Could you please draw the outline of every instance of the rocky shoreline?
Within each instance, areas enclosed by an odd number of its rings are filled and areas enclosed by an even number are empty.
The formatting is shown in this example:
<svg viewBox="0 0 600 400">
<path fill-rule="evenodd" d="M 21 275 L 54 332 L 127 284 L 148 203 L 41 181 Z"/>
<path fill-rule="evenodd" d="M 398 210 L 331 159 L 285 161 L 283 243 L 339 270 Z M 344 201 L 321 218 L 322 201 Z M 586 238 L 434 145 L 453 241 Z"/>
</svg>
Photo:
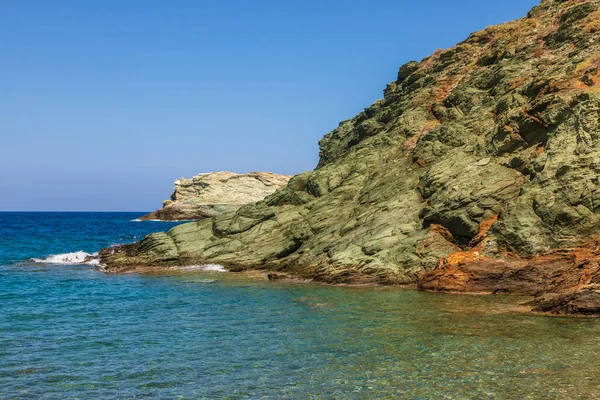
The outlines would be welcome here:
<svg viewBox="0 0 600 400">
<path fill-rule="evenodd" d="M 592 251 L 581 249 L 562 250 L 531 259 L 509 256 L 505 259 L 462 262 L 454 262 L 442 259 L 439 266 L 432 271 L 424 272 L 419 278 L 417 283 L 400 283 L 363 276 L 354 276 L 344 280 L 334 281 L 327 276 L 313 277 L 286 272 L 261 269 L 250 269 L 232 263 L 225 267 L 227 272 L 261 275 L 272 281 L 295 283 L 311 283 L 341 286 L 363 287 L 368 286 L 389 286 L 400 287 L 404 290 L 416 290 L 464 295 L 487 295 L 508 294 L 518 296 L 530 296 L 531 300 L 521 304 L 523 312 L 543 314 L 593 316 L 600 316 L 600 244 L 595 242 L 596 248 Z M 163 273 L 167 271 L 184 269 L 184 266 L 150 265 L 130 265 L 125 268 L 102 268 L 103 272 L 116 273 Z M 129 244 L 103 250 L 101 258 L 126 251 Z"/>
<path fill-rule="evenodd" d="M 531 310 L 558 314 L 600 315 L 600 25 L 600 0 L 578 1 L 544 0 L 523 19 L 483 29 L 451 49 L 437 51 L 420 62 L 410 62 L 400 67 L 397 79 L 384 90 L 384 97 L 352 119 L 343 122 L 320 141 L 320 160 L 316 169 L 296 176 L 264 199 L 147 237 L 139 243 L 104 250 L 100 256 L 108 271 L 122 273 L 146 266 L 154 268 L 212 263 L 221 264 L 231 271 L 262 270 L 330 284 L 418 285 L 421 290 L 468 293 L 504 293 L 533 296 Z"/>
<path fill-rule="evenodd" d="M 562 249 L 527 259 L 508 254 L 500 259 L 464 259 L 457 255 L 444 258 L 434 270 L 423 274 L 418 283 L 420 290 L 460 293 L 507 294 L 533 296 L 532 301 L 525 303 L 535 312 L 546 312 L 556 314 L 600 315 L 600 242 L 594 241 L 580 248 Z"/>
</svg>

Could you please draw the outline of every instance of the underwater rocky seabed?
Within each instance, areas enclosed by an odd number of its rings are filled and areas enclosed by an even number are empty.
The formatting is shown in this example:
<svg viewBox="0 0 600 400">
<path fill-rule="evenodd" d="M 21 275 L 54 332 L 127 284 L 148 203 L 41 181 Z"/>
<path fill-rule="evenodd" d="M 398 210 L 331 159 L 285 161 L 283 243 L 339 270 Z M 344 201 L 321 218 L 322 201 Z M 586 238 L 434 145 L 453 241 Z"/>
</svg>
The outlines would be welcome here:
<svg viewBox="0 0 600 400">
<path fill-rule="evenodd" d="M 153 231 L 165 230 L 174 224 L 161 222 L 135 222 L 143 213 L 0 213 L 0 399 L 141 398 L 321 399 L 326 398 L 361 399 L 409 398 L 430 399 L 594 399 L 600 397 L 599 369 L 600 319 L 540 316 L 522 313 L 517 305 L 523 298 L 512 296 L 472 296 L 431 293 L 387 287 L 347 287 L 267 281 L 264 275 L 234 274 L 213 271 L 175 270 L 149 274 L 103 274 L 94 265 L 70 264 L 80 251 L 93 254 L 102 246 L 133 240 Z"/>
<path fill-rule="evenodd" d="M 386 87 L 383 98 L 327 135 L 320 141 L 320 162 L 316 169 L 293 177 L 288 184 L 259 202 L 197 222 L 181 225 L 165 233 L 156 233 L 135 244 L 108 249 L 100 253 L 108 271 L 115 272 L 209 263 L 221 264 L 234 271 L 260 269 L 325 283 L 418 284 L 422 290 L 481 293 L 505 293 L 534 296 L 530 309 L 552 313 L 600 315 L 600 41 L 600 0 L 544 0 L 524 18 L 478 31 L 453 48 L 438 51 L 420 62 L 410 62 L 400 68 L 397 79 Z"/>
</svg>

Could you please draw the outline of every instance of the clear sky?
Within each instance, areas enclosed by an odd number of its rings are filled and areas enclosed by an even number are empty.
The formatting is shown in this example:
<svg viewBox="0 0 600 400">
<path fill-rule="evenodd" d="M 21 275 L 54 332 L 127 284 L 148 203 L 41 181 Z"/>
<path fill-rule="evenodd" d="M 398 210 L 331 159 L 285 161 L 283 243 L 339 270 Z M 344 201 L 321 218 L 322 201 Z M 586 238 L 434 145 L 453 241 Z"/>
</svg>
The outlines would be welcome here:
<svg viewBox="0 0 600 400">
<path fill-rule="evenodd" d="M 293 174 L 312 169 L 318 161 L 318 140 L 343 120 L 350 118 L 381 97 L 385 85 L 394 80 L 400 64 L 424 58 L 438 48 L 447 48 L 466 38 L 470 32 L 523 16 L 538 0 L 424 0 L 418 1 L 374 0 L 112 0 L 92 1 L 70 0 L 0 0 L 0 210 L 154 210 L 169 196 L 175 179 L 203 172 L 227 170 L 237 172 L 264 171 Z"/>
</svg>

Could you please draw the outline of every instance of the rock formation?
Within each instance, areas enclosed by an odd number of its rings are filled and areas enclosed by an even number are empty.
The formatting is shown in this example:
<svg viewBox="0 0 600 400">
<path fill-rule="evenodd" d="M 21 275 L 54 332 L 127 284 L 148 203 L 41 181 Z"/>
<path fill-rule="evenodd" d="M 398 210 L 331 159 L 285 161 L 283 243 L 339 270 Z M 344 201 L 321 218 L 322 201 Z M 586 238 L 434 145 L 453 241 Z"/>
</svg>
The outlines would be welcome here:
<svg viewBox="0 0 600 400">
<path fill-rule="evenodd" d="M 190 179 L 181 178 L 175 182 L 175 188 L 169 200 L 163 201 L 163 208 L 140 218 L 144 220 L 158 219 L 171 221 L 180 220 L 197 220 L 211 217 L 226 212 L 235 212 L 243 205 L 260 201 L 287 183 L 291 177 L 277 174 L 261 172 L 254 172 L 247 174 L 239 174 L 228 172 L 215 172 L 196 175 Z"/>
<path fill-rule="evenodd" d="M 103 260 L 109 271 L 122 272 L 137 266 L 162 266 L 207 263 L 220 263 L 234 270 L 265 269 L 330 283 L 371 282 L 389 284 L 417 283 L 425 290 L 517 293 L 538 295 L 532 306 L 541 311 L 595 314 L 599 311 L 598 237 L 600 225 L 600 0 L 544 0 L 523 19 L 483 29 L 451 49 L 437 51 L 420 62 L 410 62 L 400 68 L 397 80 L 387 85 L 383 98 L 324 137 L 320 143 L 320 162 L 315 170 L 293 177 L 288 184 L 259 202 L 197 222 L 181 225 L 168 232 L 150 235 L 139 243 L 103 251 Z"/>
</svg>

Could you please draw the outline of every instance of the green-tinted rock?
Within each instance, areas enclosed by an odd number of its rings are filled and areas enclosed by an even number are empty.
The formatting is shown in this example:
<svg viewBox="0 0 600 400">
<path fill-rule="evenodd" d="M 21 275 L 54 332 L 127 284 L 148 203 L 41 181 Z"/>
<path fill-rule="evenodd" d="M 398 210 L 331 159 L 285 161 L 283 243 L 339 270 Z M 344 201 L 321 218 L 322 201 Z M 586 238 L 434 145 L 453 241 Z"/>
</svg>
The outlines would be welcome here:
<svg viewBox="0 0 600 400">
<path fill-rule="evenodd" d="M 291 178 L 288 184 L 256 204 L 245 206 L 234 212 L 225 212 L 210 220 L 178 226 L 166 234 L 151 235 L 140 244 L 104 252 L 103 260 L 111 271 L 122 271 L 141 265 L 221 263 L 235 270 L 258 268 L 290 272 L 299 276 L 330 282 L 414 283 L 421 272 L 435 268 L 440 258 L 472 246 L 486 221 L 494 221 L 485 250 L 488 257 L 500 257 L 504 250 L 528 257 L 554 249 L 580 245 L 600 231 L 600 32 L 594 31 L 600 0 L 586 2 L 545 0 L 525 18 L 477 32 L 452 49 L 440 50 L 420 62 L 411 62 L 401 67 L 396 81 L 386 87 L 383 98 L 321 139 L 318 168 Z"/>
</svg>

